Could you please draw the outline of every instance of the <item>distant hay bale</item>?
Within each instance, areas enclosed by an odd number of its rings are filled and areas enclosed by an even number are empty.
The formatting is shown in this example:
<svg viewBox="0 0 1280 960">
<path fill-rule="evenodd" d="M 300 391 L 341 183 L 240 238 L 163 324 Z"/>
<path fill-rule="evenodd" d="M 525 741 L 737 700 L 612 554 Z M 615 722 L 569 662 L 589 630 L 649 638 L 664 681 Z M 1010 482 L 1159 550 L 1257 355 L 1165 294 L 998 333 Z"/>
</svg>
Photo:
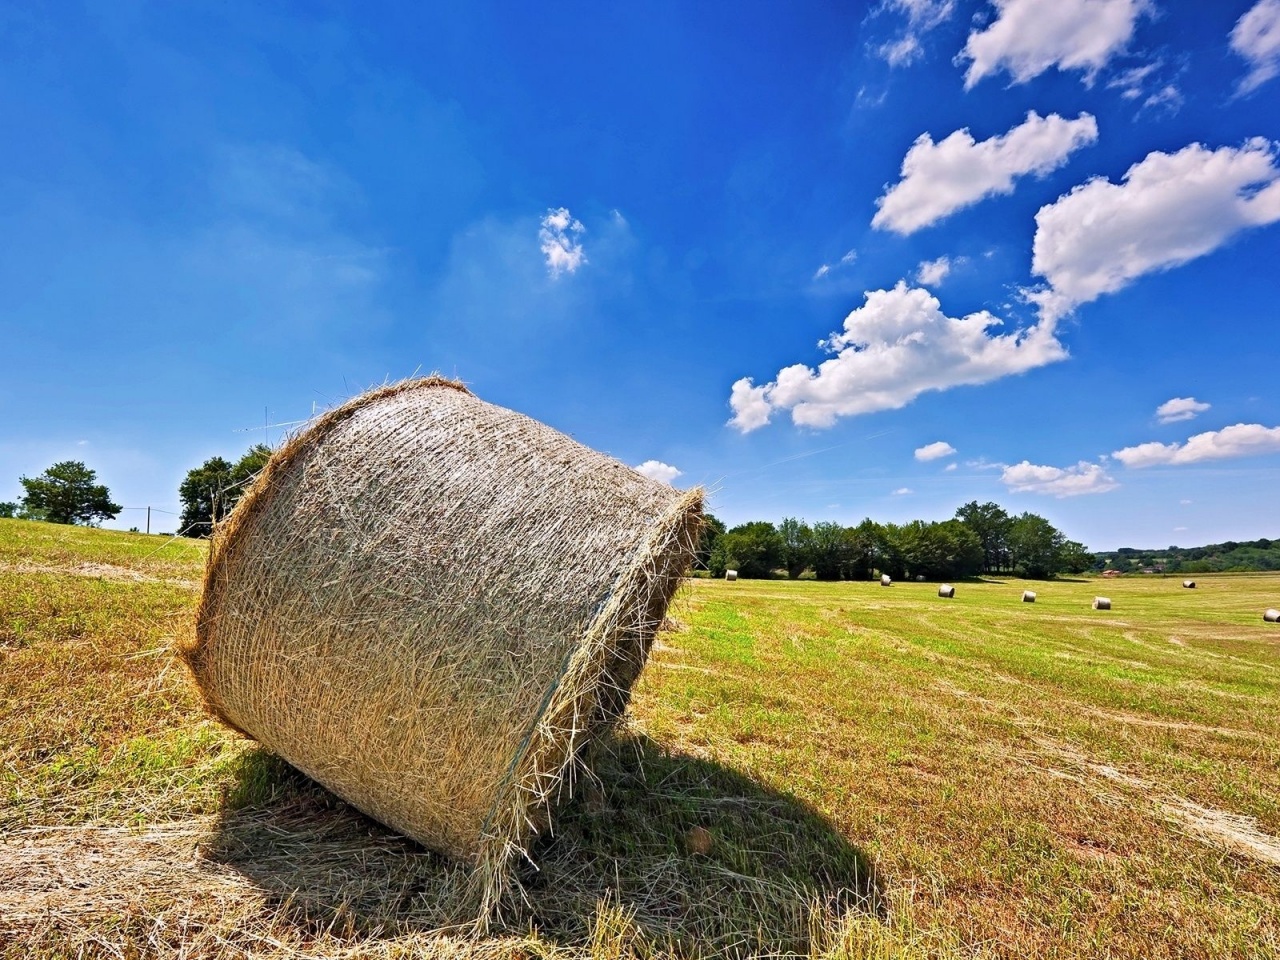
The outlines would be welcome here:
<svg viewBox="0 0 1280 960">
<path fill-rule="evenodd" d="M 1193 580 L 1184 580 L 1182 584 L 1183 588 L 1196 588 L 1196 582 Z"/>
<path fill-rule="evenodd" d="M 938 596 L 944 598 L 954 598 L 955 594 L 955 587 L 949 584 L 941 584 L 938 589 Z"/>
<path fill-rule="evenodd" d="M 1036 592 L 1028 590 L 1024 590 L 1022 596 L 1022 601 L 1028 603 L 1035 603 L 1037 595 Z"/>
<path fill-rule="evenodd" d="M 374 818 L 433 849 L 474 864 L 473 889 L 485 918 L 511 882 L 511 868 L 572 788 L 587 740 L 620 717 L 701 531 L 702 490 L 681 493 L 522 415 L 481 401 L 459 383 L 432 376 L 374 390 L 326 414 L 277 452 L 213 541 L 194 641 L 182 653 L 210 710 Z"/>
<path fill-rule="evenodd" d="M 887 587 L 892 585 L 892 580 L 890 576 L 886 574 L 882 574 L 880 581 L 881 586 Z"/>
<path fill-rule="evenodd" d="M 925 582 L 926 579 L 924 575 L 917 575 L 914 579 L 918 582 Z"/>
<path fill-rule="evenodd" d="M 1096 610 L 1111 610 L 1111 600 L 1108 598 L 1099 596 L 1094 598 L 1092 604 L 1092 608 Z"/>
<path fill-rule="evenodd" d="M 725 580 L 730 582 L 738 580 L 738 571 L 733 569 L 727 569 L 725 572 Z"/>
<path fill-rule="evenodd" d="M 1269 608 L 1264 611 L 1263 618 L 1265 622 L 1280 623 L 1280 610 Z"/>
</svg>

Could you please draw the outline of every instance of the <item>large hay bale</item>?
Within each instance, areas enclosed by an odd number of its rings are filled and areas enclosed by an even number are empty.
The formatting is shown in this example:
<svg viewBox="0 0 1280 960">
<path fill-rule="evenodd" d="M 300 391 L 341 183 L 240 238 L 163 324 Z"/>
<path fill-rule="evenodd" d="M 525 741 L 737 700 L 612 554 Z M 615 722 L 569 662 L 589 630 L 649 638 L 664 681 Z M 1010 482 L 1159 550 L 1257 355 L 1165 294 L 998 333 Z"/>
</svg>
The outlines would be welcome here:
<svg viewBox="0 0 1280 960">
<path fill-rule="evenodd" d="M 1184 580 L 1182 584 L 1183 588 L 1196 588 L 1196 582 L 1193 580 Z"/>
<path fill-rule="evenodd" d="M 1036 592 L 1028 590 L 1024 590 L 1022 594 L 1022 602 L 1035 603 L 1037 595 Z"/>
<path fill-rule="evenodd" d="M 738 571 L 734 569 L 726 569 L 725 574 L 725 580 L 731 582 L 738 580 Z"/>
<path fill-rule="evenodd" d="M 570 789 L 587 740 L 621 714 L 699 536 L 702 491 L 675 491 L 520 414 L 483 402 L 459 384 L 433 376 L 374 390 L 329 413 L 278 452 L 213 541 L 194 643 L 182 652 L 211 711 L 369 815 L 438 851 L 472 862 L 484 915 L 506 888 L 512 864 Z"/>
<path fill-rule="evenodd" d="M 892 578 L 887 574 L 882 574 L 880 581 L 881 586 L 887 587 L 892 585 Z"/>
<path fill-rule="evenodd" d="M 1264 611 L 1263 618 L 1265 622 L 1280 623 L 1280 610 L 1269 608 Z"/>
<path fill-rule="evenodd" d="M 952 585 L 943 583 L 938 587 L 938 596 L 942 598 L 954 598 L 955 594 L 955 587 Z"/>
<path fill-rule="evenodd" d="M 1092 609 L 1099 610 L 1111 610 L 1111 600 L 1106 597 L 1096 596 L 1092 602 Z"/>
</svg>

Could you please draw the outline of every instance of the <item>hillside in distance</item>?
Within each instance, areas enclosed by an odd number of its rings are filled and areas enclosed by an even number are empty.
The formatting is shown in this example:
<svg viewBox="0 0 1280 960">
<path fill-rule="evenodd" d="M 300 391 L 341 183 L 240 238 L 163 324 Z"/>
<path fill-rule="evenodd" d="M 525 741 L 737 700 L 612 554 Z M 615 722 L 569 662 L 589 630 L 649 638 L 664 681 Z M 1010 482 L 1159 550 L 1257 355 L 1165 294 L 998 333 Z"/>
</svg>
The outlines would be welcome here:
<svg viewBox="0 0 1280 960">
<path fill-rule="evenodd" d="M 1126 547 L 1117 550 L 1094 553 L 1097 569 L 1115 569 L 1125 573 L 1184 573 L 1255 572 L 1280 570 L 1280 539 L 1262 539 L 1244 542 L 1230 541 L 1197 547 L 1180 547 L 1172 545 L 1163 549 L 1146 549 Z"/>
</svg>

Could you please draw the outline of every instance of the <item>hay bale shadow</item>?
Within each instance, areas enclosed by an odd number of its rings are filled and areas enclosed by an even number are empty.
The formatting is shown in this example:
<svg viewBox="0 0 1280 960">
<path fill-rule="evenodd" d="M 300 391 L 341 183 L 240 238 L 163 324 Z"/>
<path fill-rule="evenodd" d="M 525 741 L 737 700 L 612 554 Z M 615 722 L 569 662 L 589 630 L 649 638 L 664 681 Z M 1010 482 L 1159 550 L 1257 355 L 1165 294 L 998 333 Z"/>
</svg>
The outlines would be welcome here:
<svg viewBox="0 0 1280 960">
<path fill-rule="evenodd" d="M 512 933 L 534 930 L 544 942 L 567 947 L 587 946 L 598 932 L 601 910 L 625 917 L 634 935 L 680 954 L 810 954 L 848 912 L 882 913 L 872 862 L 811 807 L 712 761 L 670 752 L 647 736 L 606 735 L 593 747 L 593 776 L 557 817 L 555 834 L 541 837 L 520 877 L 525 895 L 505 902 L 501 920 Z M 426 851 L 366 817 L 266 752 L 251 750 L 244 757 L 206 856 L 238 871 L 265 892 L 280 917 L 306 935 L 321 933 L 362 941 L 457 930 L 466 917 L 466 869 Z"/>
</svg>

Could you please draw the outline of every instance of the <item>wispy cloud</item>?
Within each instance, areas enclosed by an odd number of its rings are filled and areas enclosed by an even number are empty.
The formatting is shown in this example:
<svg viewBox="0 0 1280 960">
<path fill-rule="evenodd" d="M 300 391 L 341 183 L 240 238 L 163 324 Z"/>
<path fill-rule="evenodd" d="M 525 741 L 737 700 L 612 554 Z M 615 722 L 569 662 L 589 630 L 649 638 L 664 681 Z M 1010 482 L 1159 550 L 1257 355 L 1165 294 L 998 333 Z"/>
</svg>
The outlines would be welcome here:
<svg viewBox="0 0 1280 960">
<path fill-rule="evenodd" d="M 927 287 L 940 285 L 950 273 L 954 262 L 948 256 L 942 256 L 934 260 L 920 262 L 916 272 L 916 282 Z"/>
<path fill-rule="evenodd" d="M 1245 60 L 1249 67 L 1249 73 L 1240 81 L 1236 94 L 1242 96 L 1250 93 L 1280 73 L 1280 0 L 1260 0 L 1238 20 L 1230 36 L 1230 48 Z"/>
<path fill-rule="evenodd" d="M 549 209 L 541 221 L 539 233 L 540 248 L 546 260 L 548 274 L 554 279 L 565 273 L 574 274 L 583 264 L 588 263 L 583 245 L 577 238 L 586 231 L 584 225 L 572 216 L 567 208 Z"/>
<path fill-rule="evenodd" d="M 1023 122 L 1003 134 L 978 142 L 967 128 L 957 130 L 935 144 L 928 132 L 920 135 L 908 151 L 901 166 L 901 179 L 876 201 L 878 209 L 871 222 L 874 227 L 908 235 L 989 196 L 1013 193 L 1015 179 L 1028 174 L 1044 176 L 1063 165 L 1072 152 L 1097 140 L 1097 121 L 1087 112 L 1070 121 L 1054 113 L 1042 118 L 1032 110 Z"/>
<path fill-rule="evenodd" d="M 1105 493 L 1120 486 L 1099 464 L 1082 461 L 1073 466 L 1063 468 L 1032 464 L 1025 460 L 1020 463 L 1002 468 L 1001 480 L 1010 491 L 1038 493 L 1063 498 L 1084 495 Z"/>
</svg>

